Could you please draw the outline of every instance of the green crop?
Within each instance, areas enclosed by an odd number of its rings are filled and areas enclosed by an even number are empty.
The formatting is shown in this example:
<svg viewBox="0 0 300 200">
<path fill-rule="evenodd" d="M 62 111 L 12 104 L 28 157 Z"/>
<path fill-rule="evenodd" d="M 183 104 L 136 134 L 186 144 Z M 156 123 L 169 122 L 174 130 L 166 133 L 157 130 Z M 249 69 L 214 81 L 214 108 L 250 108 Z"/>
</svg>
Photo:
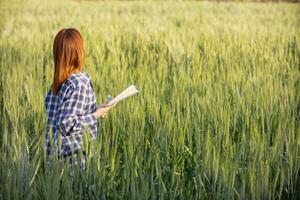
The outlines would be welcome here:
<svg viewBox="0 0 300 200">
<path fill-rule="evenodd" d="M 15 1 L 1 0 L 0 5 L 0 174 L 0 199 L 290 199 L 297 199 L 300 195 L 300 4 L 276 3 L 226 3 L 155 1 L 50 1 L 43 0 Z M 108 94 L 114 96 L 132 83 L 136 84 L 141 93 L 117 105 L 105 119 L 98 120 L 98 139 L 90 145 L 87 138 L 85 147 L 88 151 L 88 168 L 85 175 L 78 170 L 74 176 L 69 176 L 68 165 L 54 160 L 50 165 L 46 165 L 44 146 L 46 114 L 44 108 L 44 97 L 51 84 L 53 73 L 52 45 L 54 37 L 59 29 L 73 26 L 83 34 L 86 50 L 86 59 L 84 70 L 91 76 L 98 104 L 106 101 Z"/>
</svg>

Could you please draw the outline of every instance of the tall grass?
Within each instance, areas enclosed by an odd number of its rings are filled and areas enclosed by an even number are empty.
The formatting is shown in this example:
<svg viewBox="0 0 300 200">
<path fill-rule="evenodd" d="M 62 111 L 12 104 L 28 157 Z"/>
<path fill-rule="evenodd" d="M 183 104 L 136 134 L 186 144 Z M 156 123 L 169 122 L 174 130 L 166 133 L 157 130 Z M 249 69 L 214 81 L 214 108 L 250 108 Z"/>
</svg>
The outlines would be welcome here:
<svg viewBox="0 0 300 200">
<path fill-rule="evenodd" d="M 0 199 L 162 199 L 298 199 L 300 190 L 300 51 L 299 4 L 206 3 L 194 2 L 142 2 L 28 1 L 1 1 L 0 3 L 0 32 L 0 108 L 1 147 L 0 156 Z M 105 101 L 108 94 L 115 95 L 131 83 L 135 83 L 141 91 L 139 95 L 117 105 L 107 118 L 99 121 L 98 138 L 94 145 L 88 145 L 88 167 L 86 175 L 77 170 L 74 176 L 70 176 L 68 165 L 57 161 L 47 166 L 45 162 L 44 141 L 46 115 L 43 106 L 44 96 L 51 83 L 53 67 L 52 56 L 52 44 L 54 36 L 63 27 L 74 27 L 80 30 L 84 37 L 87 54 L 85 69 L 92 78 L 98 103 Z"/>
</svg>

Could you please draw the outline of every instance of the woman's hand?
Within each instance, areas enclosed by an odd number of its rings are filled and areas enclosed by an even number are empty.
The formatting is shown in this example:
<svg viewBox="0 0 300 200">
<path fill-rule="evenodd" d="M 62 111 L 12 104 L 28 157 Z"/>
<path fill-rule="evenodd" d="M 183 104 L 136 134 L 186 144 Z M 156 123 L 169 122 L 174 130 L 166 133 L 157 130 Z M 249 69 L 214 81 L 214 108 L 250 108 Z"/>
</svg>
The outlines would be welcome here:
<svg viewBox="0 0 300 200">
<path fill-rule="evenodd" d="M 108 102 L 104 103 L 102 105 L 98 106 L 96 112 L 94 112 L 95 117 L 98 118 L 104 118 L 110 110 L 114 105 L 110 106 L 107 106 L 107 104 Z"/>
</svg>

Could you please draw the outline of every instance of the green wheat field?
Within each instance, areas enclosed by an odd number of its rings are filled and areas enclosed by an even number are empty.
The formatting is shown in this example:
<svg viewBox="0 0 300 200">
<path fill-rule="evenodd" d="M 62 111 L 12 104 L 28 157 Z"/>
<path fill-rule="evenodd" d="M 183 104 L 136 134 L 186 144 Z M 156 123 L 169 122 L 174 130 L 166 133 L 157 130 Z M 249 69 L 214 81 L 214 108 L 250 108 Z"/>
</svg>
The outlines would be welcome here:
<svg viewBox="0 0 300 200">
<path fill-rule="evenodd" d="M 300 199 L 300 4 L 284 3 L 231 3 L 176 1 L 76 1 L 0 0 L 0 179 L 0 199 L 194 199 Z M 107 100 L 107 95 L 116 95 L 132 83 L 136 84 L 141 93 L 115 106 L 107 117 L 98 121 L 98 137 L 94 144 L 89 143 L 87 132 L 84 148 L 89 152 L 86 174 L 78 170 L 70 177 L 69 164 L 55 160 L 49 164 L 45 161 L 45 130 L 46 114 L 44 108 L 44 97 L 51 84 L 53 72 L 52 46 L 55 34 L 64 27 L 74 27 L 82 33 L 85 42 L 86 58 L 84 69 L 92 78 L 98 104 Z"/>
</svg>

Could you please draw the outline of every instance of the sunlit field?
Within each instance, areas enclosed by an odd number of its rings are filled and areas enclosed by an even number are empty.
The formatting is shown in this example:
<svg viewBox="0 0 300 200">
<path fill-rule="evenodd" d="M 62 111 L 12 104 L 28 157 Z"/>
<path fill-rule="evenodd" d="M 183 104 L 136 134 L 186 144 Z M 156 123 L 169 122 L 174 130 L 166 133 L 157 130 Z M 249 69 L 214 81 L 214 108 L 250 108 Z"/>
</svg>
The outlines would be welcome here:
<svg viewBox="0 0 300 200">
<path fill-rule="evenodd" d="M 300 4 L 282 3 L 225 3 L 162 1 L 129 2 L 123 1 L 15 1 L 1 0 L 0 5 L 0 194 L 0 199 L 286 199 L 300 199 Z M 54 160 L 49 166 L 45 161 L 45 130 L 46 114 L 44 108 L 44 97 L 51 84 L 53 74 L 52 45 L 55 34 L 63 27 L 75 27 L 81 32 L 85 40 L 86 58 L 84 69 L 92 78 L 98 104 L 107 100 L 107 95 L 115 95 L 133 83 L 141 90 L 139 94 L 115 106 L 106 118 L 98 120 L 98 137 L 94 144 L 88 143 L 88 132 L 85 147 L 88 152 L 87 172 L 83 175 L 80 169 L 70 177 L 68 164 Z"/>
</svg>

